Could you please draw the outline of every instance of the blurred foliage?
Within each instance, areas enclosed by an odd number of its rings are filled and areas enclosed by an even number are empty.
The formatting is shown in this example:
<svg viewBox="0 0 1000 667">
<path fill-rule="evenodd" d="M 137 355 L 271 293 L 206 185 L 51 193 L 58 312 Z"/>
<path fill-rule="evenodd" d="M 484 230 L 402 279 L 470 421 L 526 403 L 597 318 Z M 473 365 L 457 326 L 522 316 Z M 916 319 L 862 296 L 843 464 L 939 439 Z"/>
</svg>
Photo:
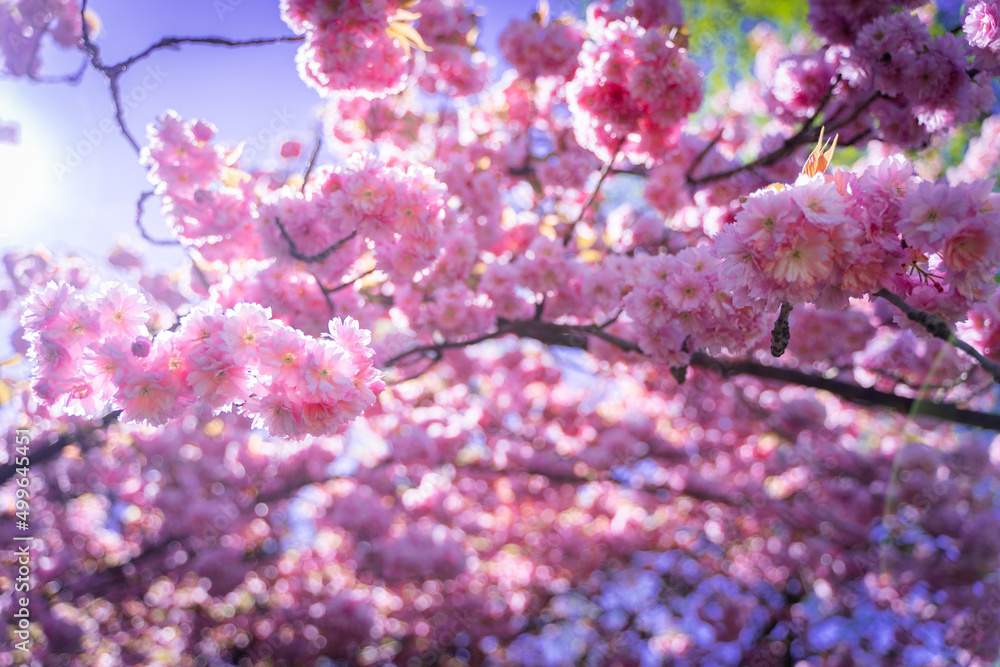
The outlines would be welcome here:
<svg viewBox="0 0 1000 667">
<path fill-rule="evenodd" d="M 755 48 L 748 37 L 754 26 L 763 21 L 770 23 L 786 41 L 796 34 L 809 31 L 807 19 L 808 10 L 807 3 L 799 0 L 681 0 L 689 23 L 688 30 L 691 38 L 690 51 L 706 73 L 706 84 L 708 94 L 728 88 L 752 71 Z"/>
</svg>

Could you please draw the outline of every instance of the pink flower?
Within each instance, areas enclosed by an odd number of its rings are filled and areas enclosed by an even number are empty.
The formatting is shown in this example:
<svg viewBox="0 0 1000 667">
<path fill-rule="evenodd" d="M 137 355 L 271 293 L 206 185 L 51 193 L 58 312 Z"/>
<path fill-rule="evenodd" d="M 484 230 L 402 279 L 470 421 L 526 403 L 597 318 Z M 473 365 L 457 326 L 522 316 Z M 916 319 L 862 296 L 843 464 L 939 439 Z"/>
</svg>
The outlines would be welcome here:
<svg viewBox="0 0 1000 667">
<path fill-rule="evenodd" d="M 177 401 L 177 388 L 168 383 L 166 371 L 156 371 L 133 368 L 124 376 L 117 399 L 123 408 L 125 420 L 134 421 L 144 421 L 152 425 L 161 425 L 174 416 L 172 412 Z"/>
<path fill-rule="evenodd" d="M 234 358 L 220 341 L 213 341 L 191 355 L 190 370 L 186 378 L 194 395 L 214 408 L 224 409 L 230 406 L 234 400 L 245 399 L 253 382 L 247 367 Z"/>
<path fill-rule="evenodd" d="M 273 378 L 276 382 L 285 383 L 293 382 L 303 370 L 308 354 L 308 338 L 295 329 L 287 326 L 281 326 L 275 328 L 259 348 L 260 372 Z"/>
<path fill-rule="evenodd" d="M 924 181 L 915 188 L 906 194 L 901 202 L 898 228 L 904 239 L 911 245 L 925 252 L 935 252 L 940 244 L 954 229 L 968 211 L 969 205 L 966 199 L 946 184 Z"/>
<path fill-rule="evenodd" d="M 765 250 L 780 242 L 800 216 L 788 193 L 766 190 L 750 196 L 736 215 L 735 231 L 746 242 L 758 250 Z"/>
<path fill-rule="evenodd" d="M 259 358 L 259 349 L 261 344 L 274 328 L 270 308 L 264 308 L 257 304 L 241 303 L 225 313 L 221 334 L 221 339 L 228 347 L 234 361 L 238 364 L 246 364 Z"/>
<path fill-rule="evenodd" d="M 302 412 L 302 423 L 306 426 L 308 431 L 314 433 L 322 433 L 335 429 L 343 423 L 343 418 L 340 410 L 336 405 L 320 402 L 310 402 L 303 405 Z"/>
<path fill-rule="evenodd" d="M 109 399 L 113 396 L 122 382 L 126 373 L 137 364 L 128 358 L 127 354 L 117 342 L 105 341 L 89 349 L 83 356 L 80 362 L 82 374 L 89 378 L 94 387 L 95 392 L 104 395 Z"/>
<path fill-rule="evenodd" d="M 989 264 L 993 264 L 997 254 L 998 245 L 997 230 L 995 226 L 989 227 L 981 220 L 976 217 L 963 223 L 950 234 L 945 242 L 943 257 L 944 263 L 950 270 L 959 271 L 982 267 Z"/>
<path fill-rule="evenodd" d="M 329 337 L 337 342 L 347 350 L 352 357 L 370 357 L 374 352 L 370 349 L 371 339 L 371 334 L 368 330 L 360 328 L 358 322 L 350 317 L 342 319 L 338 318 L 331 319 L 328 325 Z"/>
<path fill-rule="evenodd" d="M 56 315 L 50 323 L 48 329 L 57 340 L 68 348 L 75 354 L 80 352 L 94 342 L 101 332 L 101 323 L 98 313 L 90 307 L 89 303 L 74 299 L 66 303 L 60 313 Z"/>
<path fill-rule="evenodd" d="M 301 409 L 283 390 L 274 390 L 262 396 L 253 396 L 247 401 L 244 410 L 254 418 L 254 428 L 264 428 L 274 436 L 295 438 L 303 435 L 298 424 L 301 418 Z"/>
<path fill-rule="evenodd" d="M 829 276 L 832 270 L 831 254 L 828 239 L 825 235 L 815 235 L 795 238 L 791 243 L 776 248 L 771 259 L 766 261 L 764 265 L 766 271 L 772 275 L 780 282 L 791 285 L 811 286 L 818 281 Z"/>
<path fill-rule="evenodd" d="M 971 45 L 981 48 L 990 50 L 995 53 L 1000 52 L 1000 42 L 997 38 L 998 29 L 1000 29 L 1000 4 L 995 0 L 983 0 L 971 8 L 966 16 L 963 28 L 966 38 Z"/>
<path fill-rule="evenodd" d="M 846 207 L 844 197 L 838 192 L 835 184 L 827 181 L 821 176 L 817 176 L 803 183 L 798 183 L 790 191 L 792 199 L 802 212 L 806 219 L 813 223 L 825 226 L 833 226 L 843 221 Z"/>
<path fill-rule="evenodd" d="M 23 322 L 26 327 L 38 329 L 45 328 L 55 317 L 61 313 L 71 299 L 72 287 L 66 283 L 49 282 L 44 289 L 31 295 L 25 305 L 25 313 L 23 317 Z"/>
<path fill-rule="evenodd" d="M 37 375 L 41 377 L 49 377 L 56 378 L 67 375 L 73 365 L 73 358 L 68 348 L 54 335 L 48 332 L 41 332 L 34 340 L 31 350 L 31 354 L 38 366 Z"/>
<path fill-rule="evenodd" d="M 148 319 L 148 313 L 149 307 L 144 296 L 139 291 L 127 287 L 120 283 L 105 283 L 102 293 L 97 300 L 97 309 L 106 330 L 118 334 L 125 338 L 133 338 L 141 333 Z"/>
<path fill-rule="evenodd" d="M 196 349 L 204 343 L 220 335 L 225 321 L 221 316 L 221 308 L 216 304 L 204 304 L 194 308 L 183 318 L 177 331 L 177 338 L 175 342 L 178 346 L 187 352 Z"/>
<path fill-rule="evenodd" d="M 709 282 L 702 277 L 689 272 L 676 273 L 669 277 L 665 287 L 665 293 L 673 308 L 683 310 L 693 310 L 708 301 L 711 295 Z"/>
<path fill-rule="evenodd" d="M 358 369 L 341 346 L 333 341 L 319 340 L 311 353 L 308 366 L 305 371 L 305 386 L 311 394 L 319 397 L 326 396 L 338 398 L 353 387 L 352 380 Z"/>
<path fill-rule="evenodd" d="M 643 284 L 633 289 L 625 299 L 625 305 L 631 317 L 636 321 L 647 327 L 656 328 L 667 325 L 671 319 L 671 312 L 669 297 L 666 292 L 665 286 L 654 284 Z"/>
</svg>

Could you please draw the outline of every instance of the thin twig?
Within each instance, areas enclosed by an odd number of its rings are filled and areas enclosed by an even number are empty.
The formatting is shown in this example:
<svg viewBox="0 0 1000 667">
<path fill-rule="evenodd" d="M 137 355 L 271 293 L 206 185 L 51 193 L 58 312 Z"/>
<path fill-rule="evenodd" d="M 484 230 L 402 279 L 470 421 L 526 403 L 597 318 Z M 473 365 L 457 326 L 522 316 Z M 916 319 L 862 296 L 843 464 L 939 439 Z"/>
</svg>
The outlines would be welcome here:
<svg viewBox="0 0 1000 667">
<path fill-rule="evenodd" d="M 430 356 L 430 361 L 424 368 L 405 378 L 386 382 L 387 386 L 394 386 L 417 379 L 427 373 L 443 360 L 443 355 L 439 352 Z"/>
<path fill-rule="evenodd" d="M 89 59 L 85 58 L 78 69 L 72 73 L 61 75 L 39 75 L 30 77 L 32 81 L 45 84 L 65 84 L 74 85 L 80 82 L 88 67 Z"/>
<path fill-rule="evenodd" d="M 510 332 L 503 327 L 499 327 L 496 331 L 479 336 L 475 338 L 464 341 L 447 341 L 440 343 L 419 346 L 390 357 L 383 365 L 386 368 L 395 366 L 402 360 L 410 356 L 417 355 L 423 355 L 429 352 L 437 354 L 446 349 L 456 349 L 470 346 L 503 336 Z"/>
<path fill-rule="evenodd" d="M 144 206 L 147 199 L 156 193 L 151 190 L 142 193 L 137 202 L 136 225 L 144 239 L 148 242 L 155 245 L 180 245 L 180 241 L 175 239 L 168 239 L 164 240 L 151 238 L 144 226 L 142 220 L 144 212 Z"/>
<path fill-rule="evenodd" d="M 282 235 L 285 239 L 289 246 L 289 252 L 295 259 L 308 263 L 315 263 L 322 262 L 334 252 L 342 247 L 357 236 L 359 230 L 355 230 L 344 238 L 337 241 L 322 251 L 312 255 L 303 254 L 298 248 L 279 218 L 274 218 Z"/>
<path fill-rule="evenodd" d="M 138 155 L 141 151 L 140 145 L 125 123 L 119 80 L 130 66 L 143 59 L 159 49 L 176 47 L 181 44 L 203 44 L 236 47 L 302 41 L 304 36 L 293 36 L 244 40 L 233 40 L 217 37 L 165 37 L 142 52 L 113 65 L 106 65 L 100 55 L 100 49 L 91 39 L 89 26 L 86 15 L 88 0 L 82 0 L 80 10 L 81 16 L 83 49 L 88 56 L 93 67 L 104 75 L 108 81 L 115 110 L 115 117 L 122 134 Z"/>
<path fill-rule="evenodd" d="M 694 177 L 689 170 L 687 177 L 688 186 L 696 187 L 727 178 L 745 171 L 753 171 L 759 168 L 772 165 L 790 155 L 801 146 L 809 143 L 818 137 L 818 131 L 814 126 L 821 112 L 830 99 L 836 84 L 835 82 L 828 91 L 827 95 L 814 113 L 806 120 L 795 134 L 788 138 L 777 148 L 747 163 L 700 177 Z M 876 100 L 881 94 L 877 92 L 872 94 L 860 103 L 848 117 L 826 129 L 826 133 L 830 134 L 856 120 L 858 116 Z"/>
<path fill-rule="evenodd" d="M 252 46 L 282 43 L 291 43 L 304 41 L 305 37 L 300 35 L 298 36 L 287 36 L 271 38 L 259 38 L 244 40 L 234 40 L 218 37 L 166 37 L 139 53 L 111 66 L 112 69 L 124 70 L 158 50 L 166 48 L 173 48 L 182 44 L 199 44 L 232 47 Z"/>
<path fill-rule="evenodd" d="M 323 283 L 315 273 L 316 272 L 311 272 L 311 274 L 314 278 L 328 306 L 331 316 L 335 316 L 336 309 L 331 297 L 332 290 L 327 289 Z"/>
<path fill-rule="evenodd" d="M 304 193 L 310 176 L 314 168 L 317 158 L 322 146 L 322 137 L 318 136 L 313 150 L 310 157 L 306 170 L 304 174 L 300 192 Z"/>
<path fill-rule="evenodd" d="M 373 268 L 368 270 L 352 279 L 349 279 L 337 286 L 329 289 L 329 293 L 335 293 L 353 286 L 354 283 L 374 273 L 377 270 Z"/>
<path fill-rule="evenodd" d="M 596 199 L 600 191 L 602 184 L 609 174 L 626 139 L 622 138 L 619 142 L 609 162 L 605 164 L 601 171 L 599 179 L 593 191 L 581 209 L 577 218 L 570 225 L 564 234 L 563 239 L 563 245 L 567 247 L 572 239 L 575 228 L 585 215 Z"/>
<path fill-rule="evenodd" d="M 724 133 L 725 128 L 723 126 L 702 149 L 695 157 L 688 169 L 688 173 L 693 174 L 707 155 L 717 144 L 721 139 Z"/>
</svg>

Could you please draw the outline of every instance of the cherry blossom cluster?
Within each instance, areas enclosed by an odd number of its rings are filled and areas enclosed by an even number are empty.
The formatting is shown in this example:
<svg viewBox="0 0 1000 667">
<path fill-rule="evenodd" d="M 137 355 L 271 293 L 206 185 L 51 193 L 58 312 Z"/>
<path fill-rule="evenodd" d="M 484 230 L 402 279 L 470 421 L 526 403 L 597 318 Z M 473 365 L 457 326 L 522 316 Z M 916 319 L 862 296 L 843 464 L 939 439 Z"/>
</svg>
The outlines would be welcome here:
<svg viewBox="0 0 1000 667">
<path fill-rule="evenodd" d="M 420 16 L 417 26 L 420 35 L 430 50 L 424 54 L 425 66 L 420 72 L 419 81 L 422 88 L 430 92 L 444 92 L 451 96 L 460 97 L 480 92 L 486 84 L 488 76 L 488 65 L 486 57 L 481 51 L 469 49 L 475 41 L 476 31 L 475 17 L 469 6 L 462 0 L 421 0 L 416 8 Z"/>
<path fill-rule="evenodd" d="M 895 381 L 913 388 L 925 387 L 930 389 L 948 386 L 969 373 L 972 367 L 972 360 L 943 341 L 919 335 L 908 329 L 884 332 L 873 339 L 856 359 L 864 373 L 883 378 L 881 385 L 890 386 Z M 800 332 L 796 329 L 797 338 Z"/>
<path fill-rule="evenodd" d="M 505 58 L 517 71 L 522 78 L 532 81 L 543 76 L 561 77 L 567 80 L 572 79 L 579 65 L 578 58 L 585 39 L 578 27 L 569 22 L 557 21 L 542 25 L 535 21 L 513 20 L 500 36 L 499 46 Z"/>
<path fill-rule="evenodd" d="M 1000 118 L 992 116 L 983 121 L 979 134 L 970 140 L 966 153 L 961 163 L 948 171 L 949 182 L 954 183 L 961 181 L 967 182 L 980 178 L 989 178 L 1000 161 Z"/>
<path fill-rule="evenodd" d="M 339 91 L 344 91 L 370 98 L 381 97 L 399 92 L 405 84 L 409 60 L 410 40 L 421 40 L 411 24 L 416 15 L 405 10 L 400 0 L 378 0 L 362 3 L 321 0 L 281 0 L 282 19 L 297 33 L 305 35 L 306 41 L 300 48 L 296 58 L 301 78 L 323 95 Z"/>
<path fill-rule="evenodd" d="M 794 334 L 790 339 L 789 349 L 799 360 L 808 363 L 825 362 L 834 365 L 846 365 L 850 363 L 855 353 L 865 349 L 869 342 L 875 335 L 876 329 L 869 314 L 863 310 L 855 308 L 839 311 L 822 310 L 811 307 L 795 308 L 791 315 L 790 324 Z M 837 332 L 835 336 L 830 332 Z"/>
<path fill-rule="evenodd" d="M 0 62 L 5 73 L 15 77 L 25 76 L 36 77 L 40 72 L 42 61 L 39 54 L 45 35 L 50 35 L 54 42 L 64 48 L 73 48 L 80 42 L 82 34 L 82 22 L 80 8 L 76 0 L 16 0 L 0 5 L 0 54 L 2 58 Z"/>
<path fill-rule="evenodd" d="M 687 117 L 700 106 L 702 99 L 702 76 L 698 67 L 687 55 L 686 49 L 663 35 L 659 30 L 642 28 L 634 19 L 607 21 L 595 18 L 588 23 L 589 38 L 580 56 L 580 66 L 568 87 L 568 99 L 574 120 L 578 141 L 607 163 L 619 148 L 641 160 L 645 154 L 657 154 L 674 144 Z"/>
<path fill-rule="evenodd" d="M 198 307 L 185 316 L 175 330 L 160 332 L 151 342 L 146 329 L 148 305 L 141 293 L 119 284 L 106 284 L 99 294 L 83 294 L 66 284 L 52 283 L 28 300 L 23 323 L 36 367 L 35 395 L 48 404 L 63 404 L 68 414 L 97 414 L 120 408 L 125 419 L 158 426 L 181 416 L 198 403 L 217 412 L 238 408 L 273 435 L 293 438 L 336 433 L 372 405 L 383 385 L 371 362 L 370 335 L 351 320 L 330 320 L 328 337 L 317 340 L 272 320 L 270 310 L 254 304 L 240 304 L 224 313 L 219 307 Z"/>
<path fill-rule="evenodd" d="M 277 256 L 290 256 L 289 238 L 299 251 L 311 254 L 327 249 L 355 234 L 373 241 L 379 268 L 404 281 L 412 280 L 415 274 L 430 265 L 438 254 L 447 215 L 446 190 L 429 167 L 402 161 L 386 162 L 356 154 L 341 168 L 324 168 L 314 176 L 304 194 L 286 187 L 275 192 L 273 198 L 266 198 L 260 212 L 265 225 L 269 251 Z M 284 232 L 277 226 L 279 221 L 284 228 Z"/>
<path fill-rule="evenodd" d="M 319 168 L 304 188 L 266 184 L 267 174 L 253 175 L 237 170 L 238 150 L 227 154 L 211 140 L 214 129 L 202 121 L 182 121 L 175 113 L 167 113 L 150 127 L 150 145 L 144 152 L 144 160 L 150 167 L 149 177 L 164 198 L 163 212 L 176 235 L 222 273 L 213 278 L 215 301 L 229 308 L 245 300 L 269 305 L 276 319 L 316 334 L 326 329 L 325 319 L 317 316 L 330 304 L 336 304 L 338 313 L 376 319 L 352 290 L 330 290 L 365 270 L 355 267 L 359 259 L 370 255 L 368 242 L 372 243 L 377 267 L 391 277 L 407 282 L 436 262 L 446 227 L 453 223 L 453 212 L 445 205 L 446 191 L 431 169 L 394 157 L 385 162 L 357 153 L 339 167 Z M 361 100 L 368 108 L 376 103 Z"/>
<path fill-rule="evenodd" d="M 552 138 L 552 150 L 537 167 L 538 179 L 549 189 L 570 188 L 579 190 L 585 187 L 588 178 L 600 165 L 594 154 L 580 146 L 571 127 L 555 129 Z"/>
<path fill-rule="evenodd" d="M 732 354 L 740 354 L 758 344 L 767 327 L 754 309 L 736 305 L 723 279 L 724 263 L 710 253 L 706 246 L 695 248 L 686 248 L 677 254 L 639 255 L 627 270 L 632 289 L 624 299 L 625 310 L 639 329 L 639 346 L 656 360 L 671 366 L 685 366 L 690 352 L 702 349 L 718 352 L 725 348 Z"/>
<path fill-rule="evenodd" d="M 588 14 L 605 21 L 612 21 L 632 17 L 645 29 L 676 28 L 684 25 L 684 10 L 679 0 L 599 0 L 588 5 Z"/>
<path fill-rule="evenodd" d="M 733 160 L 726 157 L 698 135 L 683 133 L 674 147 L 657 155 L 652 168 L 648 172 L 644 189 L 644 198 L 664 215 L 673 217 L 672 221 L 680 223 L 681 216 L 677 215 L 681 209 L 694 203 L 691 192 L 686 188 L 677 186 L 684 181 L 696 157 L 703 153 L 700 168 L 707 173 L 722 171 L 733 166 Z M 734 191 L 734 182 L 722 181 L 713 187 L 706 188 L 697 195 L 701 201 L 725 207 L 738 196 Z M 704 217 L 705 211 L 699 208 L 696 214 L 699 218 Z"/>
<path fill-rule="evenodd" d="M 494 322 L 494 310 L 484 294 L 477 294 L 462 283 L 456 285 L 448 280 L 448 287 L 440 286 L 431 294 L 427 294 L 421 290 L 402 287 L 394 293 L 394 308 L 406 316 L 407 320 L 414 331 L 429 333 L 437 331 L 450 338 L 462 338 L 490 329 Z"/>
<path fill-rule="evenodd" d="M 324 134 L 343 143 L 349 152 L 362 149 L 368 141 L 386 141 L 405 151 L 416 139 L 416 131 L 421 123 L 420 118 L 413 112 L 411 99 L 404 94 L 369 100 L 363 97 L 339 94 L 330 96 L 324 116 Z"/>
<path fill-rule="evenodd" d="M 468 218 L 476 223 L 473 227 L 479 247 L 500 254 L 510 241 L 505 236 L 503 217 L 506 209 L 504 183 L 511 183 L 504 174 L 510 169 L 524 165 L 529 155 L 527 142 L 522 138 L 514 138 L 505 133 L 492 133 L 487 140 L 479 139 L 474 132 L 465 136 L 456 131 L 440 139 L 440 165 L 436 175 L 446 186 L 451 194 L 458 197 Z M 484 119 L 476 118 L 469 121 L 478 123 Z"/>
<path fill-rule="evenodd" d="M 851 281 L 844 274 L 853 269 L 863 230 L 858 222 L 847 216 L 848 201 L 834 183 L 818 175 L 789 188 L 779 186 L 760 190 L 749 196 L 736 216 L 735 223 L 723 229 L 715 238 L 715 252 L 726 261 L 732 280 L 734 301 L 742 305 L 761 299 L 773 306 L 782 301 L 794 304 L 819 301 L 825 288 Z"/>
<path fill-rule="evenodd" d="M 885 110 L 894 106 L 907 111 L 927 133 L 934 133 L 972 120 L 992 105 L 994 97 L 987 74 L 970 74 L 968 63 L 969 54 L 966 41 L 950 33 L 932 38 L 927 27 L 913 14 L 905 11 L 876 19 L 861 30 L 848 65 L 851 85 L 858 88 L 872 87 L 888 99 L 879 106 Z"/>
<path fill-rule="evenodd" d="M 148 126 L 149 145 L 144 149 L 141 160 L 149 169 L 148 177 L 160 192 L 167 192 L 173 197 L 194 198 L 199 190 L 205 191 L 216 181 L 221 180 L 227 167 L 226 158 L 221 148 L 212 142 L 217 129 L 203 121 L 185 121 L 175 112 L 169 111 L 158 117 L 157 122 Z M 219 233 L 213 229 L 210 233 Z"/>
<path fill-rule="evenodd" d="M 997 196 L 991 193 L 992 182 L 983 180 L 951 186 L 944 182 L 920 181 L 912 175 L 912 166 L 897 158 L 870 167 L 859 175 L 841 172 L 828 176 L 801 177 L 794 185 L 769 187 L 750 195 L 731 224 L 715 236 L 715 251 L 733 270 L 732 286 L 737 304 L 760 299 L 772 306 L 779 302 L 845 305 L 844 297 L 873 293 L 884 287 L 914 296 L 913 302 L 954 322 L 971 303 L 992 292 L 993 269 L 1000 260 L 1000 218 L 996 211 Z"/>
<path fill-rule="evenodd" d="M 911 9 L 921 4 L 916 0 L 896 0 L 889 2 L 877 2 L 855 3 L 845 0 L 835 0 L 828 2 L 821 0 L 809 0 L 809 21 L 814 31 L 823 38 L 834 44 L 853 44 L 858 37 L 859 32 L 877 18 L 894 14 L 896 8 Z M 898 12 L 905 15 L 909 12 Z"/>
<path fill-rule="evenodd" d="M 936 36 L 932 28 L 933 12 L 913 8 L 921 3 L 909 1 L 893 3 L 810 2 L 810 21 L 815 31 L 829 43 L 818 50 L 802 38 L 787 45 L 771 30 L 755 30 L 760 43 L 755 70 L 759 83 L 763 85 L 768 112 L 791 126 L 821 113 L 845 137 L 873 136 L 903 147 L 918 148 L 927 145 L 933 135 L 974 120 L 991 108 L 995 97 L 989 79 L 1000 70 L 1000 62 L 990 50 L 978 46 L 989 32 L 989 9 L 986 2 L 968 14 L 965 39 L 951 32 Z"/>
</svg>

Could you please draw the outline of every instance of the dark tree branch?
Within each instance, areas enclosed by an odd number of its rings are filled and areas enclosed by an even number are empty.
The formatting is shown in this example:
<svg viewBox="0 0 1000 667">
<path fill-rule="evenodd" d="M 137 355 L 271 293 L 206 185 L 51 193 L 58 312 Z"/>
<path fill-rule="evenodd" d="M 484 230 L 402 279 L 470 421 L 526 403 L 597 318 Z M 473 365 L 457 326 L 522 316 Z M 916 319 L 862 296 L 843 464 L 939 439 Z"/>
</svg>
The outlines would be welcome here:
<svg viewBox="0 0 1000 667">
<path fill-rule="evenodd" d="M 691 365 L 714 371 L 726 377 L 737 375 L 746 375 L 824 390 L 855 404 L 871 407 L 881 407 L 912 416 L 928 416 L 959 424 L 1000 431 L 1000 415 L 978 412 L 961 408 L 952 403 L 940 403 L 895 395 L 835 379 L 829 379 L 794 369 L 775 366 L 768 366 L 752 361 L 730 361 L 720 360 L 700 352 L 692 354 Z"/>
<path fill-rule="evenodd" d="M 951 403 L 938 403 L 926 400 L 900 396 L 836 379 L 830 379 L 796 369 L 777 366 L 768 366 L 752 360 L 724 360 L 715 358 L 702 352 L 693 352 L 689 365 L 717 373 L 726 378 L 739 375 L 744 375 L 824 390 L 846 401 L 867 407 L 885 408 L 914 417 L 921 416 L 932 417 L 958 424 L 1000 431 L 1000 415 L 967 410 Z M 626 352 L 643 354 L 637 343 L 610 334 L 596 325 L 574 326 L 529 320 L 507 321 L 501 320 L 497 331 L 465 341 L 451 342 L 421 346 L 394 356 L 385 363 L 384 367 L 392 367 L 407 356 L 469 346 L 509 334 L 534 339 L 546 344 L 587 350 L 590 336 L 600 338 Z"/>
<path fill-rule="evenodd" d="M 398 365 L 401 360 L 414 355 L 425 355 L 430 352 L 433 356 L 440 355 L 443 350 L 450 349 L 456 349 L 471 346 L 489 340 L 501 337 L 511 332 L 501 326 L 497 331 L 485 334 L 469 340 L 448 342 L 419 346 L 395 355 L 391 357 L 384 363 L 384 367 L 388 368 Z"/>
</svg>

